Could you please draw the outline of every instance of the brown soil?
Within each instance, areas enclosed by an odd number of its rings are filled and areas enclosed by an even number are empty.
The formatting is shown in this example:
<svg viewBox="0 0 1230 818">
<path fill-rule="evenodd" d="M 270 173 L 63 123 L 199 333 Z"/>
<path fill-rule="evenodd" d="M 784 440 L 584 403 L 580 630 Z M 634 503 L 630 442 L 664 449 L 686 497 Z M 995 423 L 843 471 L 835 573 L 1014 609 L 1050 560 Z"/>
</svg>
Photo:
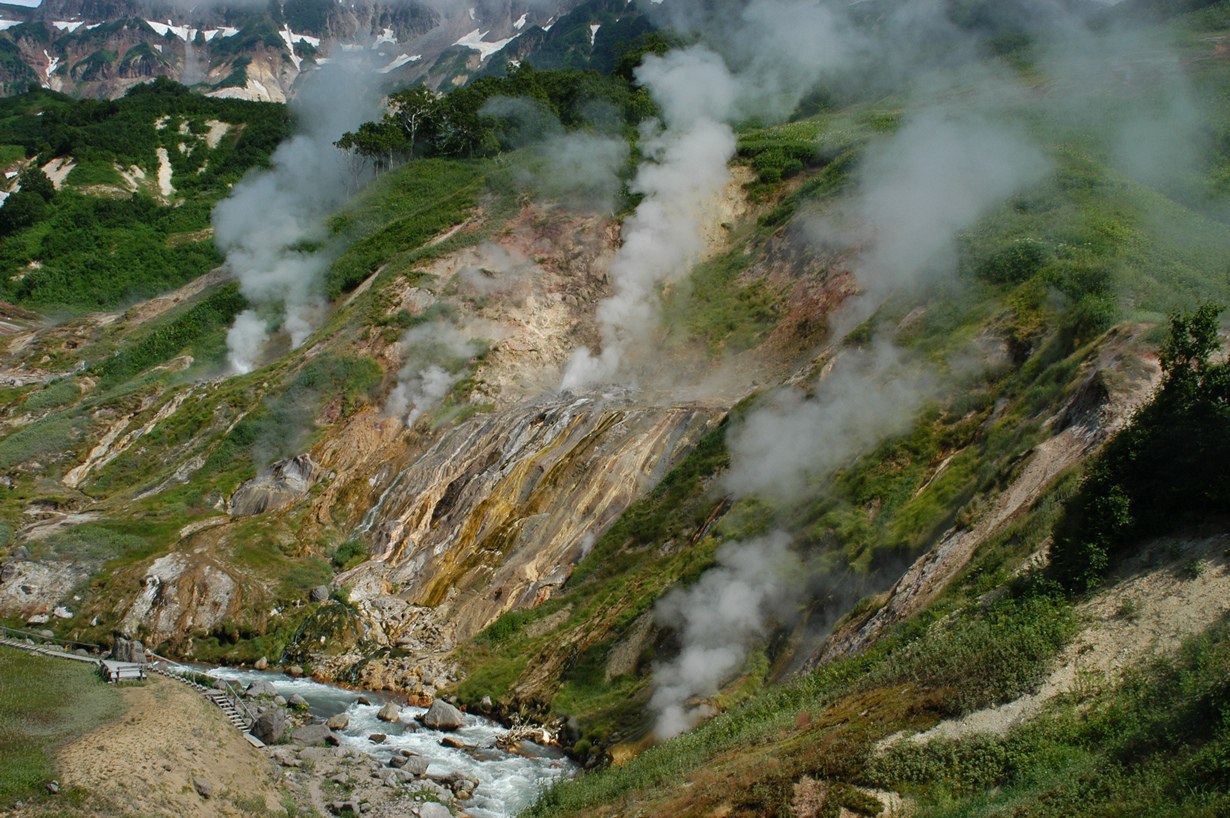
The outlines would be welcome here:
<svg viewBox="0 0 1230 818">
<path fill-rule="evenodd" d="M 285 815 L 273 763 L 225 720 L 222 712 L 183 685 L 157 677 L 142 686 L 134 686 L 121 691 L 129 709 L 121 718 L 63 747 L 58 757 L 62 785 L 79 787 L 98 797 L 87 813 L 99 814 L 99 802 L 105 802 L 119 814 L 197 816 Z M 193 781 L 198 778 L 208 781 L 214 790 L 207 800 L 195 791 Z"/>
</svg>

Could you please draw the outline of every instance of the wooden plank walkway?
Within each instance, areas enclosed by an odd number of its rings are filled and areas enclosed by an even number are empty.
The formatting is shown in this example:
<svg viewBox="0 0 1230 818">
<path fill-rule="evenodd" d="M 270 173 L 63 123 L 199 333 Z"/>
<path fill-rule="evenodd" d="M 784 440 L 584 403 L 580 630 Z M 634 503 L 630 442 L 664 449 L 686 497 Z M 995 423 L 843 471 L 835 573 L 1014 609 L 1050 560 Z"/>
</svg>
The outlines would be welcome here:
<svg viewBox="0 0 1230 818">
<path fill-rule="evenodd" d="M 174 681 L 188 685 L 221 710 L 232 725 L 242 733 L 252 746 L 265 747 L 263 743 L 249 732 L 254 725 L 255 717 L 234 688 L 227 682 L 225 689 L 208 688 L 169 667 L 175 664 L 158 656 L 159 662 L 144 664 L 118 661 L 74 653 L 59 644 L 40 644 L 29 637 L 22 639 L 14 639 L 6 632 L 0 634 L 0 644 L 34 654 L 88 663 L 97 667 L 101 676 L 108 682 L 141 681 L 147 678 L 147 669 Z"/>
</svg>

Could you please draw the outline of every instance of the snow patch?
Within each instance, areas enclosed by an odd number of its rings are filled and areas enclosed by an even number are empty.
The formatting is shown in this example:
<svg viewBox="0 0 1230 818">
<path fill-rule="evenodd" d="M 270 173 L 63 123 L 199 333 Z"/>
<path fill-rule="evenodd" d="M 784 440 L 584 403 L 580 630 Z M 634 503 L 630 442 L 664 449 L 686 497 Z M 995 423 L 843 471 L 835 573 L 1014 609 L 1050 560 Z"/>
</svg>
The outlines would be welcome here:
<svg viewBox="0 0 1230 818">
<path fill-rule="evenodd" d="M 397 40 L 393 29 L 389 28 L 384 28 L 379 37 L 377 37 L 375 42 L 376 44 L 387 43 L 396 44 Z"/>
<path fill-rule="evenodd" d="M 422 59 L 422 54 L 411 55 L 401 54 L 392 60 L 389 64 L 382 68 L 378 69 L 378 73 L 385 74 L 389 73 L 394 70 L 409 63 Z"/>
<path fill-rule="evenodd" d="M 472 7 L 468 9 L 469 18 L 472 20 L 476 20 L 476 9 Z"/>
<path fill-rule="evenodd" d="M 83 25 L 83 21 L 53 21 L 52 25 L 56 28 L 62 31 L 74 32 Z"/>
<path fill-rule="evenodd" d="M 524 27 L 527 21 L 528 12 L 523 14 L 513 23 L 514 29 L 520 30 Z"/>
<path fill-rule="evenodd" d="M 480 29 L 475 29 L 454 43 L 454 45 L 469 48 L 479 52 L 483 60 L 502 49 L 518 35 L 505 39 L 492 42 L 488 42 L 483 39 L 490 31 L 480 33 Z"/>
<path fill-rule="evenodd" d="M 165 36 L 169 33 L 186 42 L 191 41 L 196 31 L 186 26 L 178 26 L 170 23 L 170 21 L 164 23 L 148 20 L 144 21 L 157 33 L 161 36 Z"/>
<path fill-rule="evenodd" d="M 37 8 L 41 6 L 43 0 L 6 0 L 5 4 L 8 5 L 25 7 L 30 8 Z"/>
<path fill-rule="evenodd" d="M 0 30 L 7 30 L 7 29 L 21 24 L 21 21 L 17 21 L 4 19 L 0 19 Z"/>
<path fill-rule="evenodd" d="M 601 23 L 597 24 L 592 24 L 589 26 L 590 34 L 590 43 L 592 47 L 595 41 L 596 34 L 601 27 Z"/>
</svg>

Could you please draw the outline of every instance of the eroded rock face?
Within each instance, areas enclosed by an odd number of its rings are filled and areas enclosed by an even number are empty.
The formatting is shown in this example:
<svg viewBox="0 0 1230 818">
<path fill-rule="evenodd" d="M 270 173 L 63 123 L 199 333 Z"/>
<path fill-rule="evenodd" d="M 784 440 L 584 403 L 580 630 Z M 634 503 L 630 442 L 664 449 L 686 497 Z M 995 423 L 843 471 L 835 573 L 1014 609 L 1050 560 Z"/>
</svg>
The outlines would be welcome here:
<svg viewBox="0 0 1230 818">
<path fill-rule="evenodd" d="M 380 629 L 385 641 L 411 649 L 424 636 L 414 631 L 422 616 L 414 607 L 434 609 L 433 621 L 449 623 L 444 633 L 431 637 L 438 647 L 469 638 L 507 610 L 535 605 L 559 588 L 596 537 L 639 495 L 657 482 L 704 432 L 720 420 L 723 410 L 695 405 L 647 406 L 616 398 L 565 396 L 559 399 L 479 416 L 453 428 L 425 452 L 373 484 L 373 504 L 356 531 L 370 540 L 376 559 L 340 576 L 339 582 L 352 586 L 351 598 Z M 385 602 L 395 593 L 399 601 Z"/>
<path fill-rule="evenodd" d="M 0 612 L 24 616 L 49 615 L 81 583 L 88 579 L 91 572 L 88 566 L 72 562 L 45 562 L 26 560 L 12 560 L 0 566 Z"/>
<path fill-rule="evenodd" d="M 150 634 L 152 644 L 196 630 L 209 630 L 225 620 L 238 600 L 238 582 L 220 566 L 190 554 L 177 551 L 154 560 L 146 571 L 141 592 L 125 613 L 119 631 L 130 636 L 144 627 Z"/>
<path fill-rule="evenodd" d="M 293 501 L 305 495 L 319 475 L 319 470 L 311 458 L 305 455 L 277 462 L 266 468 L 254 478 L 240 485 L 233 495 L 229 504 L 230 515 L 238 517 L 259 514 Z"/>
</svg>

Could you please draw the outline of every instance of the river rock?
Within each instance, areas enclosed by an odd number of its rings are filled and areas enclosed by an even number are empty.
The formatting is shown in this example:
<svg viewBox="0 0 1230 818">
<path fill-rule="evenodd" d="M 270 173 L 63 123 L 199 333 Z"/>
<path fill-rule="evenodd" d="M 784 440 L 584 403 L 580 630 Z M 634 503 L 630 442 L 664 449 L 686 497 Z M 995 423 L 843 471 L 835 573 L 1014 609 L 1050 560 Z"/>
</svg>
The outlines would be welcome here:
<svg viewBox="0 0 1230 818">
<path fill-rule="evenodd" d="M 202 798 L 207 799 L 211 798 L 213 791 L 213 786 L 211 782 L 206 779 L 196 776 L 193 780 L 193 786 L 196 791 Z"/>
<path fill-rule="evenodd" d="M 292 733 L 293 740 L 298 743 L 311 746 L 323 744 L 327 742 L 329 737 L 333 736 L 332 732 L 325 724 L 309 724 L 299 728 Z"/>
<path fill-rule="evenodd" d="M 409 760 L 407 757 L 399 755 L 395 755 L 387 761 L 387 766 L 391 768 L 398 769 L 404 768 Z"/>
<path fill-rule="evenodd" d="M 289 701 L 279 694 L 274 696 L 274 702 L 277 706 L 282 707 L 286 707 Z"/>
<path fill-rule="evenodd" d="M 288 706 L 297 709 L 303 709 L 308 707 L 308 701 L 300 694 L 296 693 L 291 695 L 287 701 Z"/>
<path fill-rule="evenodd" d="M 372 703 L 371 699 L 365 695 L 358 695 L 357 700 L 358 704 L 363 705 L 371 705 Z"/>
<path fill-rule="evenodd" d="M 447 736 L 440 739 L 439 744 L 444 747 L 455 749 L 467 749 L 470 747 L 465 742 L 457 738 L 449 736 Z"/>
<path fill-rule="evenodd" d="M 400 715 L 400 709 L 392 702 L 388 703 L 377 713 L 377 719 L 388 722 L 395 722 L 399 721 Z"/>
<path fill-rule="evenodd" d="M 415 777 L 421 777 L 426 775 L 430 763 L 430 759 L 416 756 L 414 757 L 405 757 L 401 769 Z"/>
<path fill-rule="evenodd" d="M 276 689 L 272 683 L 262 680 L 258 680 L 251 683 L 246 689 L 244 695 L 249 698 L 254 698 L 260 696 L 268 696 L 273 697 L 278 695 Z"/>
<path fill-rule="evenodd" d="M 268 669 L 268 661 L 266 656 L 262 656 L 253 665 L 254 669 L 263 671 Z"/>
<path fill-rule="evenodd" d="M 441 700 L 436 700 L 424 715 L 419 719 L 423 725 L 431 729 L 447 731 L 455 730 L 464 726 L 464 716 L 457 708 Z"/>
<path fill-rule="evenodd" d="M 329 590 L 327 586 L 323 585 L 320 585 L 313 588 L 310 592 L 310 600 L 314 602 L 325 602 L 329 597 Z"/>
<path fill-rule="evenodd" d="M 298 665 L 292 665 L 286 668 L 286 673 L 293 678 L 299 678 L 304 675 L 304 671 L 302 667 Z"/>
<path fill-rule="evenodd" d="M 344 713 L 339 713 L 332 716 L 327 720 L 326 725 L 330 730 L 343 731 L 348 727 L 350 721 L 348 715 Z"/>
<path fill-rule="evenodd" d="M 369 741 L 373 743 L 381 743 L 385 742 L 387 738 L 387 734 L 373 733 L 368 736 Z"/>
<path fill-rule="evenodd" d="M 267 745 L 275 743 L 281 740 L 285 731 L 286 723 L 286 712 L 281 709 L 270 709 L 261 714 L 256 720 L 251 730 L 251 734 Z"/>
<path fill-rule="evenodd" d="M 432 802 L 428 802 L 421 805 L 418 812 L 419 818 L 452 818 L 452 814 L 449 809 L 441 804 Z"/>
</svg>

